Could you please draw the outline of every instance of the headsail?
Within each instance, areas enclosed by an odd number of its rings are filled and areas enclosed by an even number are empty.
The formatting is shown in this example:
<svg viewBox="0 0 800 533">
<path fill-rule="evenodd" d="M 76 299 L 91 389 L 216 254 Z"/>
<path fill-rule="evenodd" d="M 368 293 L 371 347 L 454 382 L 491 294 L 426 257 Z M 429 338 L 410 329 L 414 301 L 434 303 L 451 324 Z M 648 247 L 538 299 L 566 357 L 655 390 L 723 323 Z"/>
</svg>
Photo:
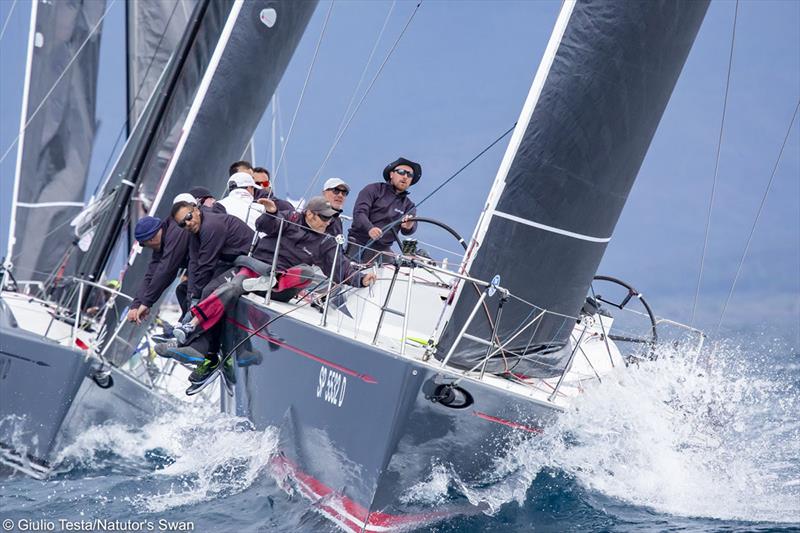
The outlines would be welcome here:
<svg viewBox="0 0 800 533">
<path fill-rule="evenodd" d="M 227 181 L 227 167 L 232 161 L 240 159 L 295 50 L 316 6 L 316 1 L 294 2 L 290 0 L 236 0 L 231 8 L 218 42 L 185 120 L 176 125 L 181 133 L 176 149 L 170 156 L 170 164 L 163 173 L 150 213 L 162 217 L 169 216 L 172 197 L 194 186 L 203 185 L 214 191 L 222 191 Z M 141 336 L 141 326 L 124 327 L 105 355 L 114 362 L 124 362 L 133 351 L 130 346 Z M 147 267 L 147 258 L 133 252 L 123 279 L 123 292 L 134 293 Z M 118 325 L 109 323 L 111 331 Z"/>
<path fill-rule="evenodd" d="M 541 376 L 554 375 L 561 372 L 569 356 L 558 350 L 566 344 L 589 287 L 707 9 L 708 0 L 656 0 L 645 2 L 567 0 L 564 4 L 476 230 L 465 268 L 473 278 L 488 280 L 499 273 L 502 285 L 528 304 L 512 298 L 505 305 L 496 338 L 504 345 L 505 357 L 491 361 L 486 369 L 499 372 L 513 365 L 523 374 Z M 469 368 L 486 355 L 488 347 L 475 339 L 489 340 L 491 328 L 487 317 L 491 312 L 477 314 L 449 362 Z M 477 301 L 476 291 L 464 286 L 439 344 L 439 355 L 449 350 Z M 534 322 L 543 309 L 551 311 Z"/>
<path fill-rule="evenodd" d="M 127 61 L 127 86 L 128 132 L 130 133 L 144 108 L 157 82 L 182 36 L 196 4 L 198 0 L 128 0 L 126 5 Z"/>
<path fill-rule="evenodd" d="M 36 0 L 32 4 L 30 36 L 12 208 L 8 250 L 6 262 L 12 264 L 17 279 L 43 281 L 58 270 L 73 239 L 70 221 L 83 207 L 85 188 L 95 133 L 95 111 L 101 23 L 105 8 L 105 0 L 86 2 L 71 0 L 48 2 Z"/>
</svg>

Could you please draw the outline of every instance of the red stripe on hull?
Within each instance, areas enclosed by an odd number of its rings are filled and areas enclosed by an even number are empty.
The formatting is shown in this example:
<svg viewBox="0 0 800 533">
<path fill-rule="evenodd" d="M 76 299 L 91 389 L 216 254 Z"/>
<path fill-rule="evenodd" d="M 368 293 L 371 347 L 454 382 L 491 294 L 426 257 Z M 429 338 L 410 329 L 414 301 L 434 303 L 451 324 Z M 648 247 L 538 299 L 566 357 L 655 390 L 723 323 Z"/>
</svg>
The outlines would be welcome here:
<svg viewBox="0 0 800 533">
<path fill-rule="evenodd" d="M 512 428 L 530 432 L 535 433 L 541 433 L 544 431 L 540 428 L 534 427 L 500 418 L 477 411 L 473 411 L 474 415 L 485 420 L 505 425 Z"/>
<path fill-rule="evenodd" d="M 337 364 L 288 344 L 282 341 L 264 334 L 260 332 L 256 333 L 253 329 L 240 323 L 234 319 L 229 317 L 227 320 L 238 328 L 272 343 L 287 349 L 297 354 L 315 361 L 335 369 L 348 375 L 358 378 L 367 383 L 372 384 L 378 384 L 377 380 L 368 374 L 363 374 Z"/>
</svg>

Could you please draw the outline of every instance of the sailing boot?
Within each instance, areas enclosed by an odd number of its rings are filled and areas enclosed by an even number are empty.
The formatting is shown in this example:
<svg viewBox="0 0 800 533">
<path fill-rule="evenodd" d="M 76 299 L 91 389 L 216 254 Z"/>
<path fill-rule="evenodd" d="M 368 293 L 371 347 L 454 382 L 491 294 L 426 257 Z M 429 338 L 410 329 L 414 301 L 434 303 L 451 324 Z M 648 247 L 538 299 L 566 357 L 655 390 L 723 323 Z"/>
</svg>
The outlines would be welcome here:
<svg viewBox="0 0 800 533">
<path fill-rule="evenodd" d="M 223 376 L 226 381 L 231 384 L 236 384 L 236 378 L 234 366 L 233 355 L 227 357 L 222 365 L 222 370 Z"/>
<path fill-rule="evenodd" d="M 195 330 L 196 326 L 190 322 L 186 322 L 178 325 L 173 328 L 172 332 L 174 337 L 180 345 L 185 344 L 187 339 Z"/>
<path fill-rule="evenodd" d="M 163 343 L 156 344 L 154 348 L 156 353 L 161 357 L 172 358 L 183 364 L 197 365 L 205 362 L 205 356 L 200 352 L 190 346 L 179 346 L 177 340 L 173 339 Z"/>
<path fill-rule="evenodd" d="M 219 360 L 217 359 L 212 360 L 205 357 L 204 359 L 189 376 L 189 381 L 194 384 L 202 383 L 210 377 L 219 366 Z"/>
</svg>

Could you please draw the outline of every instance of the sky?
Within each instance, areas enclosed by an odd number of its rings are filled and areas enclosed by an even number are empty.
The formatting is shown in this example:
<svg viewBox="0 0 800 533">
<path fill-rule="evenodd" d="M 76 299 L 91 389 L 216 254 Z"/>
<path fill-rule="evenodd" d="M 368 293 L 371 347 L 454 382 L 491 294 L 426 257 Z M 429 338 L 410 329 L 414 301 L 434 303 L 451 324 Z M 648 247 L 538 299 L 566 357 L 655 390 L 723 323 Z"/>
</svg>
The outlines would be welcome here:
<svg viewBox="0 0 800 533">
<path fill-rule="evenodd" d="M 557 1 L 423 2 L 343 1 L 320 3 L 278 89 L 277 115 L 285 152 L 276 176 L 279 194 L 296 198 L 304 194 L 319 169 L 322 178 L 343 177 L 355 190 L 380 179 L 383 166 L 400 155 L 423 163 L 423 177 L 411 196 L 421 200 L 516 122 L 560 8 Z M 643 164 L 598 272 L 627 280 L 644 294 L 657 313 L 686 323 L 690 320 L 700 267 L 722 116 L 735 1 L 713 1 Z M 725 123 L 722 135 L 717 182 L 695 324 L 713 334 L 800 94 L 800 1 L 740 1 Z M 800 117 L 791 130 L 719 332 L 724 337 L 746 332 L 800 351 Z M 99 127 L 89 182 L 99 182 L 125 117 L 123 0 L 108 0 L 101 53 L 98 111 Z M 30 1 L 0 0 L 0 21 L 8 23 L 0 45 L 0 147 L 4 153 L 18 134 Z M 466 237 L 470 236 L 507 145 L 507 136 L 423 205 L 419 215 L 442 219 Z M 410 17 L 411 21 L 325 166 L 320 168 L 352 99 L 358 103 Z M 8 227 L 15 153 L 0 164 L 0 229 Z M 254 136 L 256 163 L 273 169 L 270 106 Z M 424 229 L 419 239 L 439 247 L 458 251 L 458 244 L 433 229 Z M 388 15 L 388 22 L 369 65 L 364 67 Z M 6 230 L 0 231 L 0 250 L 6 250 Z M 309 71 L 318 41 L 321 45 L 309 77 Z M 329 8 L 331 16 L 319 41 Z M 309 80 L 298 108 L 307 75 Z"/>
</svg>

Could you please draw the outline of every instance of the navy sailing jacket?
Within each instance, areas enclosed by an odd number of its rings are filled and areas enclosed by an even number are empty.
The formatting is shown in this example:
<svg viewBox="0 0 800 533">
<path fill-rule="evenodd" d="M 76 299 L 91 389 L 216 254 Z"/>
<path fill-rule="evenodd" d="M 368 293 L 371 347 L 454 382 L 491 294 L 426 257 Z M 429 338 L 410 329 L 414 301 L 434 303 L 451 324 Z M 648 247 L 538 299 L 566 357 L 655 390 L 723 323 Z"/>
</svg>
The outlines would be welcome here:
<svg viewBox="0 0 800 533">
<path fill-rule="evenodd" d="M 285 219 L 276 266 L 277 271 L 284 271 L 288 268 L 302 264 L 319 266 L 328 277 L 333 269 L 337 243 L 331 234 L 316 232 L 307 225 L 304 214 L 296 211 L 280 211 L 276 214 L 264 213 L 256 222 L 256 229 L 268 235 L 260 239 L 253 253 L 254 257 L 268 264 L 272 263 L 281 219 Z M 341 283 L 343 279 L 347 279 L 346 283 L 357 287 L 361 286 L 362 273 L 354 271 L 350 262 L 340 249 L 334 279 L 336 283 Z"/>
<path fill-rule="evenodd" d="M 168 217 L 161 224 L 162 235 L 160 248 L 153 251 L 151 259 L 144 277 L 131 304 L 132 308 L 142 305 L 150 307 L 155 303 L 174 280 L 179 270 L 188 266 L 188 250 L 191 233 L 179 227 L 172 218 Z"/>
<path fill-rule="evenodd" d="M 213 212 L 209 209 L 203 209 L 200 231 L 196 234 L 192 234 L 189 243 L 189 293 L 192 298 L 200 298 L 203 289 L 213 277 L 219 262 L 226 266 L 231 263 L 240 255 L 247 255 L 253 239 L 254 232 L 241 220 L 231 215 Z"/>
<path fill-rule="evenodd" d="M 371 240 L 367 232 L 373 227 L 383 228 L 387 225 L 401 218 L 405 215 L 414 215 L 416 211 L 415 205 L 408 197 L 408 191 L 398 194 L 390 183 L 373 183 L 365 187 L 359 192 L 353 211 L 353 221 L 348 236 L 349 240 L 363 246 Z M 395 240 L 393 230 L 387 230 L 378 240 L 371 244 L 370 248 L 380 251 L 388 251 Z M 399 224 L 393 228 L 394 232 L 399 231 L 405 235 L 413 234 L 416 230 L 417 226 L 415 221 L 411 230 L 402 229 Z"/>
</svg>

